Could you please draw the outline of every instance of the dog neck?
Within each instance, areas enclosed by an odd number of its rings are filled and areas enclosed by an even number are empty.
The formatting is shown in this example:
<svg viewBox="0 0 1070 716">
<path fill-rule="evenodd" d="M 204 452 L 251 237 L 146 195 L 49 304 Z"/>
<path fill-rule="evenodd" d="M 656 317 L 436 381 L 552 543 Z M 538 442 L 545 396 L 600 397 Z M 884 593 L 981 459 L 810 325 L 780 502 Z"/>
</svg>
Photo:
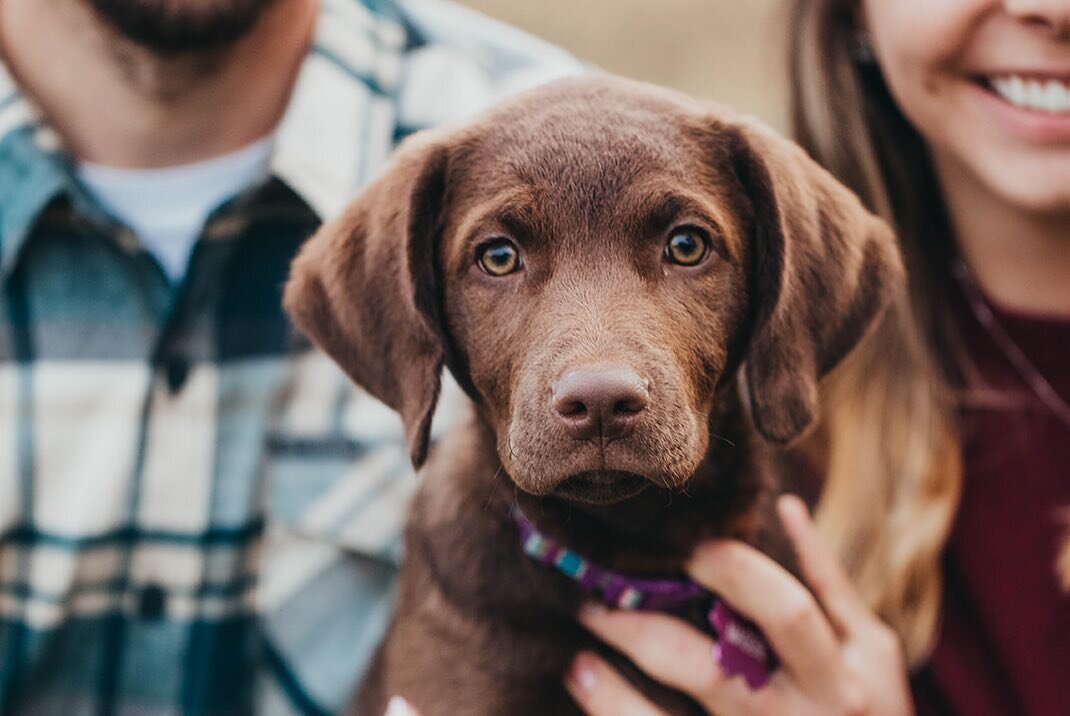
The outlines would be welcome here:
<svg viewBox="0 0 1070 716">
<path fill-rule="evenodd" d="M 665 579 L 638 578 L 609 571 L 555 541 L 552 537 L 540 532 L 519 508 L 514 507 L 512 517 L 516 521 L 525 554 L 540 564 L 555 569 L 581 586 L 588 596 L 618 609 L 668 613 L 682 615 L 689 606 L 700 602 L 707 611 L 706 620 L 717 636 L 719 645 L 714 654 L 726 676 L 741 674 L 751 689 L 757 689 L 765 684 L 778 661 L 767 640 L 755 624 L 744 618 L 723 600 L 689 578 Z"/>
</svg>

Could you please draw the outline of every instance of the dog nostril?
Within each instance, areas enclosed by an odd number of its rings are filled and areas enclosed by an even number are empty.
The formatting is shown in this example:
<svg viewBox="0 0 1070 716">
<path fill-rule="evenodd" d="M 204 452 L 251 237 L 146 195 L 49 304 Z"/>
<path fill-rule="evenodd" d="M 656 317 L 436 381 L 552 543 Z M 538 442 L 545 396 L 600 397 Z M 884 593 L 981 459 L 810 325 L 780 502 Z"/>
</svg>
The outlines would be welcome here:
<svg viewBox="0 0 1070 716">
<path fill-rule="evenodd" d="M 563 417 L 572 418 L 584 418 L 587 414 L 587 407 L 582 401 L 569 401 L 558 406 L 558 411 Z"/>
<path fill-rule="evenodd" d="M 645 409 L 647 405 L 646 401 L 639 397 L 635 396 L 620 400 L 615 403 L 613 407 L 613 411 L 615 415 L 625 417 L 632 416 L 640 413 Z"/>
</svg>

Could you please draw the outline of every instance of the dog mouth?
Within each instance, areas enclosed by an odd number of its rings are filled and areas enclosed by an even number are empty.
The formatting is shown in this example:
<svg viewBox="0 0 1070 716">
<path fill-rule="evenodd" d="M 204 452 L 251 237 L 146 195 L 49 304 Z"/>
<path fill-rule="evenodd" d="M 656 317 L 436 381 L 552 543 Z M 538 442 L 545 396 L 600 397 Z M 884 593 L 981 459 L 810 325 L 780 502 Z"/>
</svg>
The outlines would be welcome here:
<svg viewBox="0 0 1070 716">
<path fill-rule="evenodd" d="M 554 494 L 562 499 L 589 504 L 604 505 L 623 501 L 639 494 L 652 484 L 647 478 L 639 474 L 622 471 L 600 470 L 583 472 L 569 476 L 554 488 Z"/>
</svg>

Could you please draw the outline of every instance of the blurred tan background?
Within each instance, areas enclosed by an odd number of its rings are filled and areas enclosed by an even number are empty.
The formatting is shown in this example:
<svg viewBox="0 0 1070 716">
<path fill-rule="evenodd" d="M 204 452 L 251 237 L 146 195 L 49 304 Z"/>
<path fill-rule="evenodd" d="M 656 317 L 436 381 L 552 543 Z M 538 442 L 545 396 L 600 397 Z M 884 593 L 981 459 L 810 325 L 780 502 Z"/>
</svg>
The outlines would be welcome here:
<svg viewBox="0 0 1070 716">
<path fill-rule="evenodd" d="M 460 0 L 465 4 L 533 33 L 567 49 L 580 58 L 615 73 L 672 86 L 697 96 L 713 98 L 757 115 L 784 130 L 786 123 L 786 89 L 785 66 L 786 4 L 783 0 Z"/>
</svg>

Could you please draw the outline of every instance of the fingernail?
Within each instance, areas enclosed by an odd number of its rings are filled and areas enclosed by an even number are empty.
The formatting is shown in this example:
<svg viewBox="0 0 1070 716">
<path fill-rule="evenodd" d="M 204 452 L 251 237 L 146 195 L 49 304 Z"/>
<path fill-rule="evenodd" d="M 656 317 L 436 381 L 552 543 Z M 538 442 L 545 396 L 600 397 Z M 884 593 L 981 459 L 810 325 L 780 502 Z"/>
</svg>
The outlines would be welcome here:
<svg viewBox="0 0 1070 716">
<path fill-rule="evenodd" d="M 399 696 L 394 696 L 389 699 L 386 711 L 384 716 L 419 716 L 414 708 L 403 698 Z"/>
<path fill-rule="evenodd" d="M 591 658 L 588 654 L 580 653 L 574 659 L 568 674 L 568 680 L 582 691 L 590 691 L 596 686 L 597 678 Z"/>
<path fill-rule="evenodd" d="M 777 505 L 782 517 L 786 516 L 790 519 L 799 520 L 810 520 L 809 510 L 805 502 L 797 496 L 792 494 L 785 494 L 778 498 Z"/>
<path fill-rule="evenodd" d="M 608 614 L 608 609 L 602 604 L 592 602 L 588 602 L 581 605 L 579 616 L 581 622 L 597 621 Z"/>
</svg>

